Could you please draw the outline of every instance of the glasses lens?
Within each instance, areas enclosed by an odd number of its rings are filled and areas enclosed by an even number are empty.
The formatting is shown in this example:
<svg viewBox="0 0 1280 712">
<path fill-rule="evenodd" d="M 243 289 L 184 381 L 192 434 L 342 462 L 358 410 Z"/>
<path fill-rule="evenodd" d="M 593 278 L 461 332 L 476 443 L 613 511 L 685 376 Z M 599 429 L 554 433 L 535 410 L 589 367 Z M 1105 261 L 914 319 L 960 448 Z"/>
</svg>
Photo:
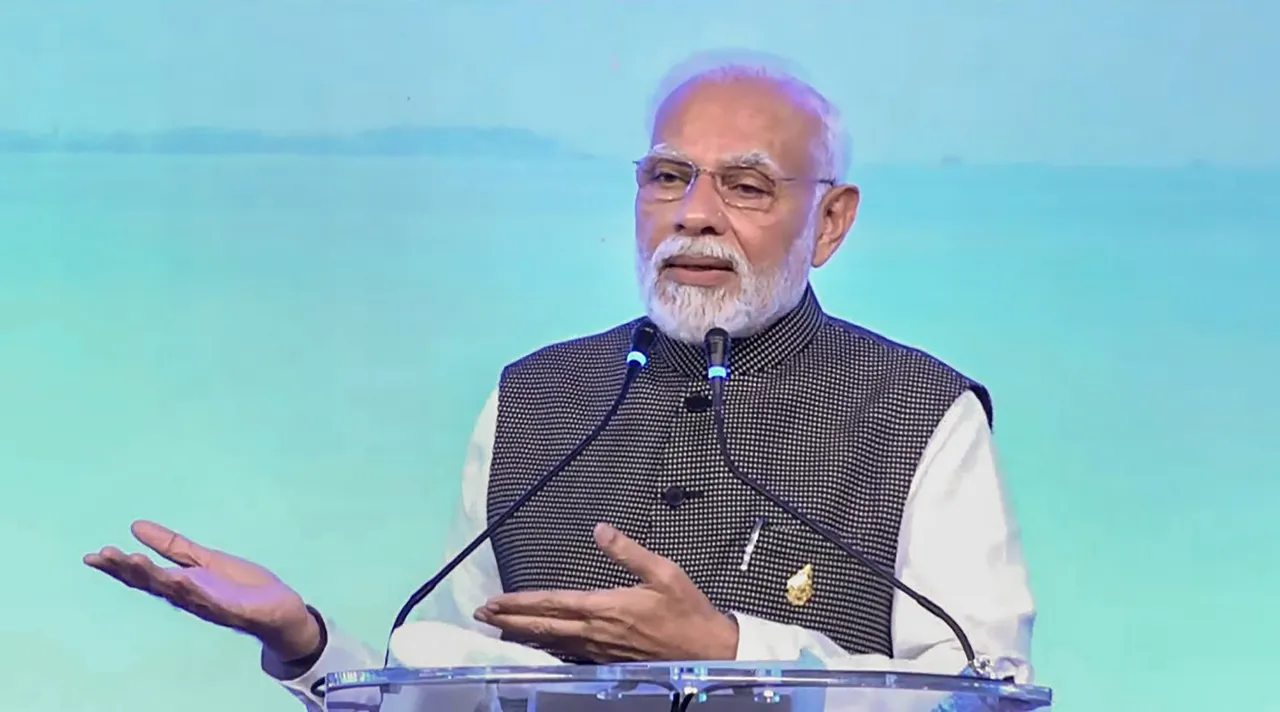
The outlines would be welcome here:
<svg viewBox="0 0 1280 712">
<path fill-rule="evenodd" d="M 662 158 L 649 158 L 639 162 L 637 169 L 637 183 L 644 198 L 662 201 L 679 199 L 685 195 L 696 173 L 696 169 L 688 163 Z"/>
<path fill-rule="evenodd" d="M 717 184 L 722 198 L 727 204 L 744 209 L 763 210 L 771 206 L 777 193 L 777 185 L 775 181 L 759 170 L 752 168 L 730 168 L 717 174 Z"/>
</svg>

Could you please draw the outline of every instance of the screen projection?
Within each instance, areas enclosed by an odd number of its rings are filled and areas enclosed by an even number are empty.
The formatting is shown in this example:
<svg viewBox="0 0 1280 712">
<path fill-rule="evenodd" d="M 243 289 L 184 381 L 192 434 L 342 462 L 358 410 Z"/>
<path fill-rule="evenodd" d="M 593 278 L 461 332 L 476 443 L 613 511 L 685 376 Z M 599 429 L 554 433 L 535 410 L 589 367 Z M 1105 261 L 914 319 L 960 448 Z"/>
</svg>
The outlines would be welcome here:
<svg viewBox="0 0 1280 712">
<path fill-rule="evenodd" d="M 781 2 L 260 1 L 63 3 L 5 0 L 0 14 L 0 328 L 0 531 L 8 555 L 0 593 L 0 708 L 10 712 L 291 710 L 297 703 L 259 672 L 254 642 L 207 626 L 83 567 L 79 557 L 106 544 L 126 545 L 133 518 L 154 518 L 205 543 L 261 562 L 370 643 L 381 642 L 399 604 L 437 566 L 470 428 L 502 365 L 552 341 L 595 332 L 635 316 L 631 160 L 645 151 L 648 94 L 668 67 L 703 49 L 758 49 L 791 58 L 847 113 L 864 207 L 844 249 L 814 280 L 827 310 L 936 355 L 990 386 L 997 406 L 997 436 L 1040 607 L 1033 662 L 1063 711 L 1269 709 L 1279 627 L 1277 443 L 1280 346 L 1280 96 L 1274 85 L 1280 5 L 1258 1 Z"/>
</svg>

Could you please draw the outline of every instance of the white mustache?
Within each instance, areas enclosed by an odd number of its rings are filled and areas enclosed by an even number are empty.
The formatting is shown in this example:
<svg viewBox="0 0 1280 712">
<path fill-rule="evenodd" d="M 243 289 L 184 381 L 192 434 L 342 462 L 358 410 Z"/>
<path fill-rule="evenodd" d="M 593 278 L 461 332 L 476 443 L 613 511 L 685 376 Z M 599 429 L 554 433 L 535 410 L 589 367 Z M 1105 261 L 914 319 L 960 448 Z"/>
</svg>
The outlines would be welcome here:
<svg viewBox="0 0 1280 712">
<path fill-rule="evenodd" d="M 650 258 L 650 265 L 655 272 L 670 260 L 679 257 L 696 257 L 725 260 L 731 263 L 735 271 L 740 275 L 750 274 L 750 264 L 742 253 L 733 247 L 713 239 L 675 235 L 664 240 L 653 253 Z"/>
</svg>

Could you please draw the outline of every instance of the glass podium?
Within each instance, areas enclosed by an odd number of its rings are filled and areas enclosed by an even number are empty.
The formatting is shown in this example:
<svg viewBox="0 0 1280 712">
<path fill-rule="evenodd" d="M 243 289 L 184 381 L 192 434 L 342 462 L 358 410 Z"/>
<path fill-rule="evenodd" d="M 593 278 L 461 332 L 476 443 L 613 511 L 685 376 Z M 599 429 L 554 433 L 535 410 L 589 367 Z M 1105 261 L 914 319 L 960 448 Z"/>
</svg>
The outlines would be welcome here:
<svg viewBox="0 0 1280 712">
<path fill-rule="evenodd" d="M 746 712 L 1021 712 L 1051 710 L 1052 692 L 1048 689 L 974 677 L 863 671 L 820 670 L 779 663 L 709 663 L 627 664 L 592 666 L 426 668 L 391 668 L 333 673 L 325 681 L 325 712 Z"/>
</svg>

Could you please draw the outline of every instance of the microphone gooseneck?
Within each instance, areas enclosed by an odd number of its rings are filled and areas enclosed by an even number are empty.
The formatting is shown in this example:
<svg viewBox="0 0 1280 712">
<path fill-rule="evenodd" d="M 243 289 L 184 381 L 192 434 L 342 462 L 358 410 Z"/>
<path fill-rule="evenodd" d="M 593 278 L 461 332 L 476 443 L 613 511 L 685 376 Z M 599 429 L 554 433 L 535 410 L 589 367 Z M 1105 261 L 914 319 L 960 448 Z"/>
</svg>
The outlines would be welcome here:
<svg viewBox="0 0 1280 712">
<path fill-rule="evenodd" d="M 391 634 L 406 622 L 413 609 L 430 595 L 435 588 L 480 546 L 491 538 L 494 532 L 507 521 L 551 481 L 577 459 L 586 448 L 599 437 L 614 418 L 640 372 L 648 363 L 649 355 L 657 336 L 657 329 L 646 319 L 641 322 L 633 332 L 630 349 L 625 359 L 627 366 L 621 387 L 610 407 L 592 431 L 585 437 L 563 458 L 537 480 L 500 514 L 478 535 L 438 572 L 411 595 L 397 615 L 391 629 Z M 384 667 L 390 663 L 390 639 L 384 661 Z"/>
<path fill-rule="evenodd" d="M 734 477 L 794 518 L 818 533 L 832 544 L 898 590 L 905 594 L 944 623 L 958 639 L 971 670 L 979 674 L 987 674 L 989 665 L 986 660 L 979 660 L 967 635 L 956 621 L 938 605 L 900 580 L 895 574 L 844 541 L 839 535 L 812 519 L 788 502 L 742 471 L 730 455 L 725 425 L 724 402 L 724 388 L 728 375 L 730 352 L 730 337 L 723 329 L 716 327 L 707 332 L 704 342 L 708 366 L 707 374 L 712 396 L 712 408 L 717 444 L 727 468 Z"/>
</svg>

